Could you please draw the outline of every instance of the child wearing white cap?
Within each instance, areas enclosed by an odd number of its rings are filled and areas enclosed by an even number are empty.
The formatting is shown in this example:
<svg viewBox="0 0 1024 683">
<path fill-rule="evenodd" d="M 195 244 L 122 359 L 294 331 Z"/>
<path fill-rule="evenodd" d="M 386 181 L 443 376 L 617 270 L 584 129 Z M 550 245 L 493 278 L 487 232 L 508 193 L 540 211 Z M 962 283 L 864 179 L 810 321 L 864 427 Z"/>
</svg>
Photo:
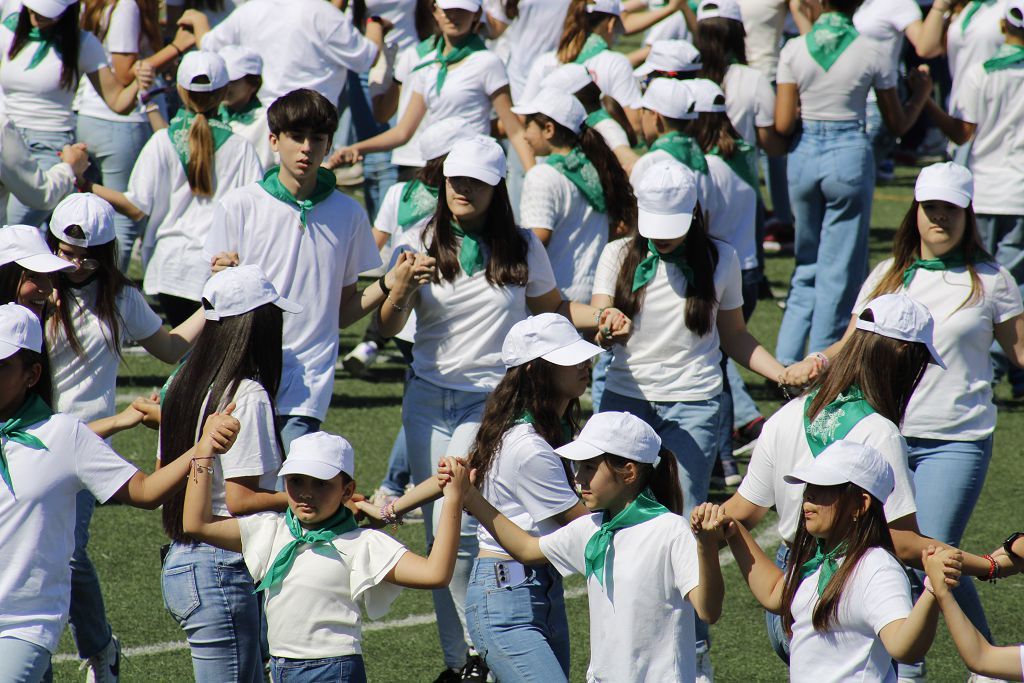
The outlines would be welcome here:
<svg viewBox="0 0 1024 683">
<path fill-rule="evenodd" d="M 634 70 L 634 74 L 642 83 L 645 88 L 654 78 L 667 78 L 682 79 L 694 77 L 702 68 L 702 61 L 701 54 L 692 43 L 686 40 L 659 40 L 652 44 L 648 55 L 642 64 Z"/>
<path fill-rule="evenodd" d="M 52 274 L 62 270 L 73 269 L 74 265 L 57 257 L 52 253 L 38 229 L 32 226 L 13 225 L 0 228 L 0 304 L 14 303 L 29 309 L 42 320 L 54 288 Z"/>
<path fill-rule="evenodd" d="M 464 488 L 468 487 L 468 472 L 453 458 L 450 463 L 456 481 L 445 489 L 443 511 L 434 544 L 426 558 L 409 551 L 385 532 L 359 527 L 348 505 L 354 491 L 354 449 L 344 438 L 319 431 L 296 438 L 280 474 L 287 499 L 283 512 L 266 512 L 235 518 L 219 518 L 211 508 L 211 488 L 217 464 L 196 468 L 187 485 L 182 518 L 184 533 L 239 556 L 264 597 L 271 665 L 271 679 L 277 683 L 305 676 L 347 683 L 365 683 L 366 676 L 362 653 L 362 611 L 374 620 L 385 615 L 402 587 L 433 588 L 447 585 L 452 576 L 457 550 Z"/>
<path fill-rule="evenodd" d="M 561 457 L 572 461 L 577 487 L 590 514 L 537 537 L 497 510 L 474 488 L 466 495 L 466 508 L 515 561 L 534 566 L 548 561 L 562 576 L 585 575 L 589 600 L 591 649 L 587 680 L 695 682 L 697 670 L 693 646 L 695 614 L 713 623 L 721 613 L 724 591 L 716 541 L 704 532 L 703 519 L 697 526 L 699 530 L 696 542 L 686 519 L 679 516 L 684 502 L 675 473 L 676 461 L 653 428 L 632 414 L 606 411 L 592 417 L 575 440 L 554 450 Z"/>
<path fill-rule="evenodd" d="M 234 133 L 249 141 L 256 151 L 264 170 L 268 170 L 278 163 L 278 158 L 271 146 L 269 125 L 267 117 L 267 107 L 260 101 L 258 94 L 262 86 L 263 60 L 255 50 L 238 45 L 226 45 L 217 52 L 225 61 L 229 82 L 223 101 L 218 110 L 220 120 L 229 125 Z"/>
<path fill-rule="evenodd" d="M 785 475 L 784 482 L 800 498 L 802 510 L 791 545 L 789 569 L 775 567 L 744 526 L 716 508 L 718 536 L 726 537 L 738 565 L 754 596 L 767 610 L 780 615 L 789 641 L 790 680 L 832 682 L 867 680 L 897 683 L 893 661 L 912 662 L 923 658 L 934 638 L 937 624 L 937 602 L 931 591 L 924 593 L 912 606 L 909 584 L 893 543 L 884 506 L 894 490 L 894 470 L 883 454 L 871 446 L 853 441 L 836 440 L 812 460 Z M 947 572 L 939 571 L 936 577 L 955 584 L 961 557 L 958 550 L 949 555 Z M 928 551 L 923 549 L 916 559 L 922 562 Z"/>
<path fill-rule="evenodd" d="M 69 566 L 75 545 L 76 495 L 85 489 L 102 502 L 112 500 L 153 510 L 180 489 L 196 459 L 209 459 L 230 449 L 238 430 L 238 423 L 227 414 L 214 414 L 205 423 L 200 436 L 194 431 L 186 451 L 175 462 L 147 476 L 119 456 L 77 418 L 50 410 L 49 379 L 43 375 L 43 330 L 35 313 L 13 303 L 0 306 L 0 463 L 0 542 L 5 550 L 0 555 L 0 604 L 5 605 L 0 620 L 0 679 L 33 683 L 47 679 L 50 661 L 67 622 L 72 583 Z M 105 663 L 118 667 L 116 655 Z"/>
</svg>

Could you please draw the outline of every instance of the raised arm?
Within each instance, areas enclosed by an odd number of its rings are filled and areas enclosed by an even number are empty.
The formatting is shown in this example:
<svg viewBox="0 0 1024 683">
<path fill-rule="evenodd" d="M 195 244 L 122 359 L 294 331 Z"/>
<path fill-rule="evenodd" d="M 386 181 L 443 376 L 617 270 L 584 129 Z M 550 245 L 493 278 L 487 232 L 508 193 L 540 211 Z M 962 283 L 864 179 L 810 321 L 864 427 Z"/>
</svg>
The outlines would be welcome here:
<svg viewBox="0 0 1024 683">
<path fill-rule="evenodd" d="M 187 481 L 182 516 L 183 531 L 195 539 L 217 547 L 240 553 L 242 549 L 240 528 L 236 518 L 214 518 L 212 512 L 212 502 L 213 460 L 201 460 L 197 459 L 197 464 Z M 186 460 L 182 455 L 176 462 Z"/>
<path fill-rule="evenodd" d="M 723 523 L 729 546 L 739 568 L 753 595 L 766 610 L 775 613 L 780 613 L 782 609 L 782 598 L 785 579 L 785 575 L 764 552 L 749 533 L 745 526 L 725 517 L 731 524 Z"/>
<path fill-rule="evenodd" d="M 466 508 L 489 532 L 512 557 L 523 564 L 541 564 L 547 561 L 541 549 L 539 538 L 532 535 L 522 529 L 502 514 L 487 501 L 475 487 L 470 487 L 466 493 L 464 504 Z"/>
<path fill-rule="evenodd" d="M 911 91 L 910 97 L 907 102 L 901 104 L 896 88 L 876 89 L 879 109 L 887 127 L 897 136 L 905 134 L 917 120 L 930 98 L 932 87 L 932 82 L 927 66 L 922 66 L 908 73 L 907 83 Z"/>
<path fill-rule="evenodd" d="M 97 183 L 86 182 L 84 190 L 97 195 L 109 202 L 117 212 L 122 214 L 134 221 L 139 221 L 147 217 L 145 213 L 129 200 L 124 193 L 107 187 Z"/>
<path fill-rule="evenodd" d="M 380 308 L 391 296 L 392 302 L 406 299 L 409 291 L 415 292 L 419 287 L 429 282 L 435 272 L 434 259 L 425 255 L 403 252 L 398 255 L 396 263 L 384 276 L 385 288 L 382 288 L 379 280 L 357 293 L 354 284 L 346 287 L 342 294 L 340 316 L 340 324 L 342 328 L 349 326 L 369 313 Z M 384 289 L 391 290 L 390 294 Z"/>
<path fill-rule="evenodd" d="M 710 624 L 716 623 L 721 615 L 725 592 L 719 557 L 719 543 L 724 540 L 722 525 L 727 518 L 721 508 L 717 505 L 705 503 L 695 507 L 691 514 L 691 528 L 697 541 L 697 549 L 699 572 L 699 584 L 687 595 L 699 618 Z"/>
<path fill-rule="evenodd" d="M 200 305 L 194 314 L 172 330 L 168 330 L 162 326 L 158 331 L 149 337 L 139 340 L 139 344 L 148 352 L 158 359 L 166 363 L 176 363 L 186 354 L 202 331 L 205 324 L 205 313 Z"/>
</svg>

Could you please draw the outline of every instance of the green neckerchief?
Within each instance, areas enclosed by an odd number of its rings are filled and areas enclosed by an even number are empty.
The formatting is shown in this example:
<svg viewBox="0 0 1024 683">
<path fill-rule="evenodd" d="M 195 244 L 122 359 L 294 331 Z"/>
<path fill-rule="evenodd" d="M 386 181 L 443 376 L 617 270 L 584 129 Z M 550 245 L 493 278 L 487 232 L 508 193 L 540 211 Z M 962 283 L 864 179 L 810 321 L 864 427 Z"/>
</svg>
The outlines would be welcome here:
<svg viewBox="0 0 1024 683">
<path fill-rule="evenodd" d="M 724 157 L 716 144 L 708 153 L 719 157 L 745 182 L 753 188 L 758 191 L 757 155 L 753 147 L 741 139 L 735 139 L 735 151 L 731 157 Z"/>
<path fill-rule="evenodd" d="M 218 110 L 218 114 L 222 122 L 229 125 L 234 122 L 244 125 L 250 125 L 256 118 L 255 112 L 263 106 L 258 98 L 254 97 L 249 103 L 243 106 L 241 110 L 232 110 L 222 103 Z"/>
<path fill-rule="evenodd" d="M 52 30 L 45 38 L 42 32 L 38 27 L 31 27 L 27 35 L 28 43 L 38 43 L 36 50 L 31 58 L 27 68 L 29 70 L 36 68 L 45 58 L 47 54 L 54 45 Z M 19 13 L 12 13 L 2 21 L 3 26 L 7 28 L 13 33 L 16 31 L 19 19 Z"/>
<path fill-rule="evenodd" d="M 850 17 L 840 12 L 826 12 L 819 17 L 806 37 L 806 44 L 811 57 L 827 72 L 835 62 L 859 35 Z"/>
<path fill-rule="evenodd" d="M 997 0 L 972 0 L 963 11 L 963 18 L 961 22 L 961 30 L 965 33 L 975 14 L 984 6 L 994 4 Z"/>
<path fill-rule="evenodd" d="M 453 221 L 450 225 L 455 235 L 462 239 L 459 251 L 459 259 L 460 265 L 467 277 L 471 277 L 486 267 L 486 260 L 483 250 L 483 246 L 479 234 L 472 232 L 467 232 Z"/>
<path fill-rule="evenodd" d="M 183 166 L 187 170 L 190 157 L 189 139 L 191 127 L 197 115 L 181 107 L 170 123 L 168 129 L 168 134 Z M 211 130 L 215 149 L 219 149 L 232 134 L 231 127 L 216 118 L 208 117 L 207 120 Z"/>
<path fill-rule="evenodd" d="M 585 577 L 589 579 L 594 574 L 603 587 L 605 579 L 605 568 L 607 552 L 616 531 L 643 523 L 670 511 L 658 502 L 650 489 L 644 489 L 639 496 L 616 515 L 609 519 L 609 511 L 604 511 L 603 522 L 599 529 L 590 539 L 585 548 Z"/>
<path fill-rule="evenodd" d="M 307 224 L 307 218 L 310 211 L 318 204 L 330 197 L 335 190 L 336 179 L 332 171 L 322 168 L 318 168 L 316 185 L 312 194 L 305 200 L 299 200 L 280 182 L 279 177 L 280 166 L 274 166 L 267 171 L 262 180 L 258 183 L 268 194 L 285 203 L 297 207 L 300 212 L 300 221 L 304 228 Z"/>
<path fill-rule="evenodd" d="M 809 416 L 809 409 L 818 391 L 817 389 L 810 393 L 805 404 L 804 425 L 806 440 L 815 459 L 828 446 L 834 442 L 845 438 L 854 427 L 864 418 L 876 412 L 866 400 L 859 386 L 851 385 L 846 393 L 841 393 L 830 403 L 824 407 L 812 421 Z"/>
<path fill-rule="evenodd" d="M 581 191 L 589 205 L 596 211 L 600 213 L 606 213 L 607 207 L 600 177 L 595 166 L 579 147 L 575 147 L 567 155 L 551 154 L 546 158 L 546 163 L 556 169 Z"/>
<path fill-rule="evenodd" d="M 7 460 L 3 447 L 4 441 L 14 441 L 32 448 L 41 449 L 48 448 L 41 440 L 25 431 L 27 428 L 50 418 L 53 413 L 50 407 L 36 394 L 32 394 L 22 405 L 16 413 L 0 427 L 0 476 L 13 494 L 13 485 Z"/>
<path fill-rule="evenodd" d="M 278 554 L 268 571 L 254 592 L 258 593 L 282 581 L 291 568 L 303 544 L 314 546 L 332 542 L 335 538 L 358 528 L 353 513 L 343 504 L 336 514 L 323 522 L 319 528 L 310 530 L 304 529 L 290 508 L 285 513 L 285 522 L 293 538 Z"/>
<path fill-rule="evenodd" d="M 824 540 L 817 539 L 815 555 L 801 566 L 800 573 L 801 580 L 811 575 L 820 567 L 820 571 L 817 584 L 817 590 L 819 597 L 823 594 L 826 587 L 838 569 L 837 558 L 844 556 L 847 548 L 845 543 L 840 543 L 828 553 L 824 552 Z"/>
<path fill-rule="evenodd" d="M 415 179 L 406 183 L 400 197 L 397 217 L 398 225 L 404 230 L 426 217 L 431 215 L 436 211 L 439 193 L 439 188 L 428 186 L 419 179 Z"/>
<path fill-rule="evenodd" d="M 680 245 L 671 252 L 664 254 L 657 250 L 652 240 L 648 239 L 648 255 L 638 265 L 634 274 L 632 288 L 633 292 L 648 284 L 655 276 L 657 269 L 658 262 L 663 261 L 669 264 L 674 264 L 681 272 L 688 283 L 692 283 L 694 279 L 694 272 L 685 260 L 685 243 Z"/>
<path fill-rule="evenodd" d="M 474 32 L 462 44 L 457 46 L 453 45 L 453 49 L 448 54 L 442 54 L 446 44 L 440 36 L 436 40 L 436 50 L 434 59 L 420 63 L 412 71 L 416 71 L 435 64 L 439 64 L 437 78 L 436 93 L 440 93 L 447 76 L 450 65 L 457 63 L 474 53 L 487 49 L 483 39 Z"/>
<path fill-rule="evenodd" d="M 998 48 L 994 56 L 990 59 L 984 62 L 983 67 L 987 73 L 1009 68 L 1015 66 L 1024 62 L 1024 46 L 1005 44 L 1005 43 Z"/>
<path fill-rule="evenodd" d="M 527 424 L 534 425 L 536 424 L 536 420 L 533 414 L 526 410 L 515 422 L 515 424 Z M 564 417 L 561 421 L 561 425 L 566 442 L 567 443 L 572 440 L 573 433 L 571 424 Z"/>
<path fill-rule="evenodd" d="M 602 107 L 587 115 L 585 122 L 589 128 L 593 128 L 600 123 L 613 118 L 603 107 Z"/>
<path fill-rule="evenodd" d="M 903 272 L 903 286 L 908 288 L 915 276 L 918 269 L 933 271 L 942 271 L 965 266 L 966 261 L 961 251 L 957 250 L 949 253 L 942 257 L 931 259 L 917 259 Z"/>
<path fill-rule="evenodd" d="M 600 36 L 591 32 L 588 36 L 579 54 L 573 62 L 581 65 L 587 61 L 597 55 L 610 49 L 608 43 Z"/>
<path fill-rule="evenodd" d="M 664 151 L 689 168 L 703 174 L 708 174 L 708 168 L 704 153 L 693 138 L 678 131 L 670 131 L 657 139 L 651 146 L 649 151 Z"/>
</svg>

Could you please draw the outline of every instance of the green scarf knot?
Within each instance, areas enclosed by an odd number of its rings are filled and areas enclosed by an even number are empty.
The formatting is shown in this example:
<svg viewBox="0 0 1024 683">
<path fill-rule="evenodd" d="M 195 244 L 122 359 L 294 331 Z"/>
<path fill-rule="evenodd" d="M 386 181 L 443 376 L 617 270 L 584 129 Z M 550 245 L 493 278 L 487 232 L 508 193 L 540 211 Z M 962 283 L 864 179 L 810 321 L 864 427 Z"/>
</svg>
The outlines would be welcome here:
<svg viewBox="0 0 1024 683">
<path fill-rule="evenodd" d="M 435 58 L 421 63 L 413 69 L 414 72 L 438 63 L 439 69 L 437 77 L 436 92 L 440 94 L 448 73 L 450 65 L 457 63 L 474 53 L 488 49 L 479 34 L 473 33 L 460 45 L 453 45 L 450 52 L 444 55 L 445 42 L 439 35 L 435 40 Z"/>
<path fill-rule="evenodd" d="M 579 54 L 573 62 L 581 65 L 587 61 L 597 55 L 610 49 L 608 43 L 600 36 L 594 33 L 590 33 L 587 38 Z"/>
<path fill-rule="evenodd" d="M 845 393 L 841 392 L 833 401 L 823 408 L 812 421 L 809 415 L 809 410 L 818 389 L 810 393 L 805 404 L 804 424 L 805 434 L 812 456 L 816 458 L 827 447 L 836 441 L 844 439 L 860 420 L 876 412 L 866 400 L 859 386 L 851 385 Z"/>
<path fill-rule="evenodd" d="M 469 278 L 486 268 L 486 259 L 484 254 L 482 240 L 476 232 L 463 230 L 458 224 L 451 222 L 451 228 L 454 234 L 462 239 L 459 251 L 460 267 Z"/>
<path fill-rule="evenodd" d="M 3 446 L 6 441 L 13 441 L 35 449 L 46 450 L 46 446 L 41 440 L 26 432 L 27 428 L 49 419 L 53 414 L 51 408 L 36 394 L 31 394 L 15 414 L 0 427 L 0 476 L 13 494 L 14 490 L 8 463 Z"/>
<path fill-rule="evenodd" d="M 983 67 L 986 73 L 1010 68 L 1022 63 L 1024 63 L 1024 46 L 1007 44 L 1003 43 L 998 49 L 994 56 L 983 63 Z"/>
<path fill-rule="evenodd" d="M 633 293 L 648 284 L 655 276 L 659 260 L 675 265 L 680 271 L 688 283 L 692 283 L 694 279 L 694 272 L 685 259 L 685 243 L 681 244 L 671 252 L 664 254 L 658 251 L 652 240 L 648 239 L 648 256 L 641 260 L 634 274 L 632 288 Z"/>
<path fill-rule="evenodd" d="M 36 51 L 31 58 L 27 69 L 31 70 L 35 68 L 43 61 L 50 50 L 54 47 L 53 32 L 48 30 L 45 36 L 38 27 L 30 27 L 27 37 L 29 43 L 37 43 Z M 15 34 L 19 19 L 20 14 L 16 12 L 9 15 L 2 22 L 5 27 Z"/>
<path fill-rule="evenodd" d="M 837 60 L 859 35 L 850 17 L 840 12 L 826 12 L 819 17 L 806 37 L 806 44 L 811 57 L 827 72 Z"/>
<path fill-rule="evenodd" d="M 908 288 L 915 276 L 917 270 L 942 271 L 962 267 L 966 265 L 966 261 L 962 252 L 958 250 L 944 256 L 932 259 L 917 259 L 903 272 L 903 286 Z"/>
<path fill-rule="evenodd" d="M 753 147 L 742 139 L 736 139 L 734 152 L 731 157 L 724 157 L 716 144 L 708 153 L 722 159 L 740 178 L 754 189 L 758 191 L 758 177 L 756 152 Z"/>
<path fill-rule="evenodd" d="M 594 128 L 598 123 L 614 118 L 602 107 L 588 114 L 585 120 L 585 124 L 590 128 Z"/>
<path fill-rule="evenodd" d="M 965 32 L 972 21 L 976 13 L 985 6 L 994 4 L 997 0 L 972 0 L 963 11 L 963 18 L 961 22 L 961 30 Z"/>
<path fill-rule="evenodd" d="M 681 163 L 694 171 L 708 175 L 708 166 L 705 156 L 702 150 L 693 138 L 678 131 L 670 131 L 657 139 L 650 147 L 650 151 L 664 151 Z"/>
<path fill-rule="evenodd" d="M 304 529 L 290 508 L 285 513 L 285 522 L 293 538 L 278 554 L 268 571 L 254 592 L 258 593 L 269 588 L 282 581 L 293 565 L 302 545 L 306 544 L 314 546 L 331 543 L 335 538 L 358 528 L 353 513 L 343 504 L 336 514 L 323 522 L 321 527 L 310 530 Z"/>
<path fill-rule="evenodd" d="M 218 110 L 219 120 L 226 124 L 237 123 L 243 125 L 249 125 L 256 119 L 256 111 L 262 107 L 258 98 L 253 98 L 249 103 L 245 105 L 239 110 L 235 110 L 229 109 L 226 105 L 221 104 Z"/>
<path fill-rule="evenodd" d="M 823 594 L 825 589 L 838 569 L 838 558 L 844 556 L 847 550 L 846 543 L 840 543 L 828 553 L 824 551 L 824 541 L 818 538 L 814 557 L 801 565 L 800 574 L 801 579 L 807 578 L 821 567 L 817 583 L 817 590 L 819 597 Z"/>
<path fill-rule="evenodd" d="M 301 225 L 306 228 L 308 215 L 316 205 L 329 198 L 335 190 L 336 179 L 332 171 L 322 168 L 318 168 L 316 185 L 314 191 L 307 199 L 299 200 L 280 182 L 279 176 L 280 166 L 274 166 L 266 172 L 263 179 L 258 183 L 268 194 L 285 203 L 299 208 Z"/>
<path fill-rule="evenodd" d="M 407 182 L 400 197 L 397 219 L 398 224 L 403 230 L 408 228 L 436 211 L 439 193 L 439 188 L 428 186 L 419 179 Z"/>
<path fill-rule="evenodd" d="M 635 526 L 669 512 L 670 511 L 658 502 L 649 488 L 641 492 L 639 496 L 616 515 L 609 519 L 609 511 L 604 511 L 603 522 L 599 529 L 590 539 L 585 548 L 585 577 L 596 576 L 600 584 L 604 587 L 607 550 L 611 544 L 616 531 Z"/>
<path fill-rule="evenodd" d="M 547 157 L 546 163 L 558 171 L 580 190 L 589 205 L 596 211 L 600 213 L 606 213 L 607 207 L 600 177 L 595 166 L 583 152 L 581 148 L 575 147 L 567 155 L 552 154 Z"/>
<path fill-rule="evenodd" d="M 183 167 L 187 170 L 190 158 L 189 138 L 192 125 L 196 118 L 196 114 L 181 107 L 172 119 L 168 128 L 168 134 L 174 148 L 178 155 Z M 232 134 L 230 126 L 216 118 L 208 117 L 207 120 L 210 127 L 214 143 L 215 150 L 219 149 Z"/>
</svg>

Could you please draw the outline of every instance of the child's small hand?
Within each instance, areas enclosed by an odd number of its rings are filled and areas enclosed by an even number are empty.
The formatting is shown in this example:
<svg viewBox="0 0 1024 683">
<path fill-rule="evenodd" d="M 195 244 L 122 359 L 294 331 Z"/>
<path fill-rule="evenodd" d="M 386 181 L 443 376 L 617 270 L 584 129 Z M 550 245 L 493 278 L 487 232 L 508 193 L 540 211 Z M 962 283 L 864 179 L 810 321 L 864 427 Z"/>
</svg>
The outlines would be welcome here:
<svg viewBox="0 0 1024 683">
<path fill-rule="evenodd" d="M 941 547 L 929 546 L 928 550 L 922 551 L 922 563 L 928 577 L 933 591 L 940 592 L 957 587 L 962 573 L 963 552 L 954 547 Z"/>
<path fill-rule="evenodd" d="M 131 407 L 133 410 L 141 414 L 141 423 L 149 429 L 158 430 L 160 426 L 161 410 L 158 394 L 154 393 L 149 398 L 139 397 L 132 402 Z"/>
<path fill-rule="evenodd" d="M 463 461 L 457 458 L 449 456 L 445 458 L 444 465 L 448 477 L 448 481 L 443 490 L 443 494 L 447 497 L 455 496 L 461 498 L 471 486 L 468 469 Z"/>
<path fill-rule="evenodd" d="M 725 540 L 731 533 L 729 529 L 732 522 L 719 505 L 704 503 L 694 508 L 691 514 L 691 530 L 698 541 L 709 541 L 720 542 Z"/>
<path fill-rule="evenodd" d="M 231 402 L 223 412 L 215 412 L 208 417 L 205 423 L 203 433 L 198 446 L 202 450 L 207 453 L 223 454 L 229 450 L 234 443 L 240 429 L 240 422 L 231 415 L 236 405 Z"/>
</svg>

